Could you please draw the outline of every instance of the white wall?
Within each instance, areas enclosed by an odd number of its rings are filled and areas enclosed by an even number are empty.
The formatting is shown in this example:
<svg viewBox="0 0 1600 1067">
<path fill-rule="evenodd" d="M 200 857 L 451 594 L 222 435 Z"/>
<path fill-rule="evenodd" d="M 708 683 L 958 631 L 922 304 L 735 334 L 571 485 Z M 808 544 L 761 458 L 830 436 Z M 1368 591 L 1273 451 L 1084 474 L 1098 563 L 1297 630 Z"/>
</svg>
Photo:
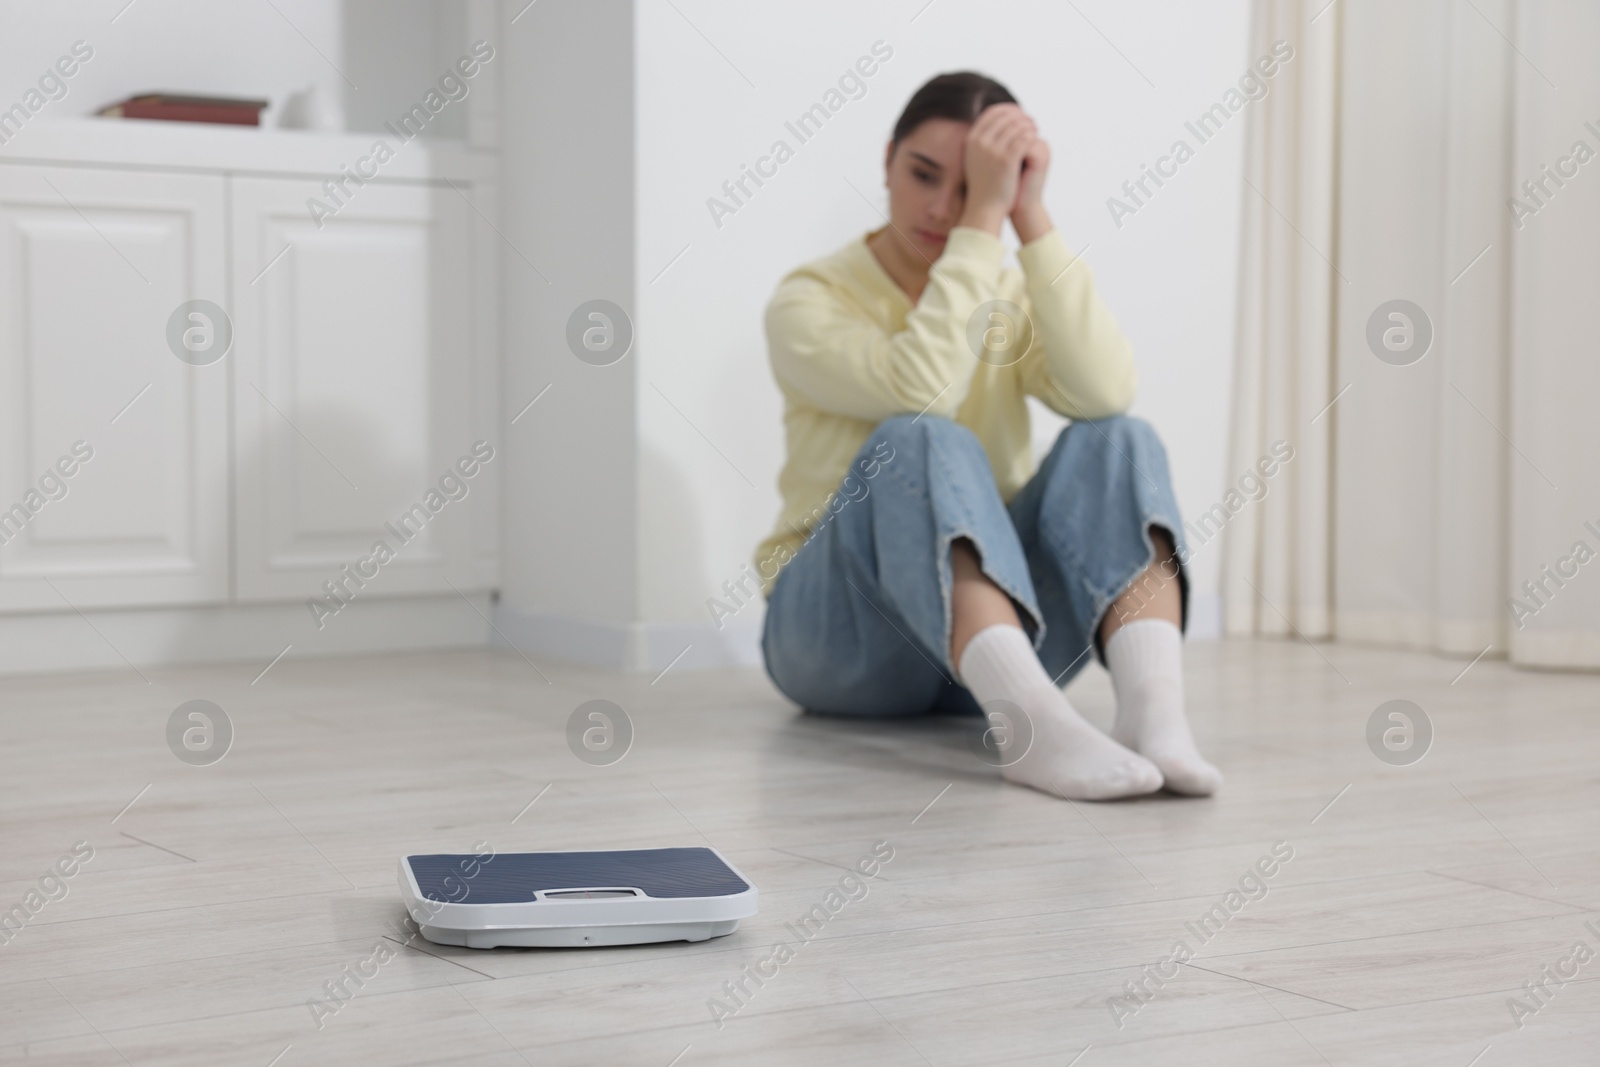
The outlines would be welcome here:
<svg viewBox="0 0 1600 1067">
<path fill-rule="evenodd" d="M 631 5 L 624 0 L 533 4 L 513 26 L 508 23 L 524 2 L 500 5 L 501 187 L 503 367 L 502 434 L 508 456 L 502 470 L 502 631 L 530 651 L 618 666 L 638 664 L 631 645 L 638 613 L 634 547 L 641 527 L 635 511 L 636 462 L 635 353 L 605 367 L 582 363 L 565 345 L 566 322 L 578 305 L 598 298 L 634 307 L 634 65 Z M 548 385 L 549 393 L 517 417 Z"/>
<path fill-rule="evenodd" d="M 86 115 L 136 92 L 151 90 L 271 98 L 276 109 L 291 92 L 313 85 L 337 98 L 345 84 L 334 65 L 340 62 L 343 45 L 341 6 L 318 0 L 277 0 L 282 16 L 266 3 L 220 4 L 203 0 L 141 0 L 123 12 L 127 0 L 104 0 L 67 4 L 41 4 L 20 0 L 0 3 L 0 107 L 9 107 L 76 40 L 85 40 L 95 53 L 70 80 L 68 96 L 49 105 L 43 115 Z M 277 125 L 271 111 L 265 121 Z"/>
<path fill-rule="evenodd" d="M 67 96 L 49 104 L 40 116 L 83 116 L 137 92 L 155 91 L 270 99 L 262 125 L 278 126 L 289 94 L 312 87 L 344 112 L 346 130 L 374 130 L 422 96 L 466 44 L 467 5 L 459 0 L 283 0 L 222 3 L 211 0 L 115 0 L 44 4 L 26 0 L 0 0 L 0 109 L 9 108 L 76 40 L 84 40 L 95 53 L 68 82 Z M 425 136 L 466 139 L 466 108 L 450 107 L 425 132 Z"/>
<path fill-rule="evenodd" d="M 1156 425 L 1167 442 L 1184 515 L 1197 514 L 1220 496 L 1224 487 L 1244 118 L 1237 117 L 1120 229 L 1113 225 L 1105 200 L 1183 135 L 1183 126 L 1234 84 L 1247 62 L 1247 0 L 1207 4 L 1079 2 L 1078 9 L 1044 0 L 939 1 L 921 12 L 925 0 L 869 5 L 831 0 L 779 7 L 720 0 L 637 4 L 639 427 L 639 617 L 648 624 L 708 622 L 707 599 L 746 562 L 777 514 L 775 479 L 783 454 L 780 401 L 766 361 L 760 314 L 785 272 L 881 224 L 883 148 L 897 114 L 916 87 L 937 72 L 973 68 L 1000 79 L 1037 119 L 1054 152 L 1046 203 L 1069 245 L 1082 252 L 1136 349 L 1143 386 L 1134 411 Z M 780 137 L 795 143 L 782 124 L 812 104 L 879 38 L 895 50 L 858 100 L 852 100 L 719 230 L 704 202 Z M 1194 560 L 1198 629 L 1214 631 L 1218 558 L 1201 551 Z M 748 642 L 760 620 L 757 603 L 728 625 Z M 1047 444 L 1059 419 L 1035 431 Z"/>
<path fill-rule="evenodd" d="M 468 32 L 469 5 L 461 0 L 342 0 L 344 53 L 339 68 L 351 82 L 344 84 L 343 102 L 347 129 L 376 131 L 420 100 L 457 58 L 466 54 L 478 34 Z M 427 138 L 468 140 L 468 107 L 461 106 L 474 90 L 469 83 L 467 98 L 444 108 L 422 131 Z M 502 33 L 484 32 L 480 35 L 492 44 Z"/>
</svg>

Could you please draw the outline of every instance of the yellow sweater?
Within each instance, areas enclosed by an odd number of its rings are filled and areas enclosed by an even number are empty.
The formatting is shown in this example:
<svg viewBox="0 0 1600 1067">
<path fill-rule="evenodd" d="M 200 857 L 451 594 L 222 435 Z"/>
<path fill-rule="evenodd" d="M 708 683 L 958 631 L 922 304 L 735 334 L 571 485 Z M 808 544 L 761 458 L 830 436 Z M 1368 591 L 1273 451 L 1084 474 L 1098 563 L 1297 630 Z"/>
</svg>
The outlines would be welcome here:
<svg viewBox="0 0 1600 1067">
<path fill-rule="evenodd" d="M 759 545 L 755 559 L 765 595 L 826 511 L 852 461 L 878 422 L 895 415 L 922 413 L 947 417 L 971 429 L 983 445 L 1002 498 L 1009 502 L 1035 470 L 1025 395 L 1033 395 L 1064 417 L 1093 419 L 1123 413 L 1132 402 L 1137 381 L 1130 345 L 1096 291 L 1089 267 L 1075 258 L 1055 230 L 1018 249 L 1021 272 L 1002 266 L 1004 244 L 985 230 L 954 227 L 918 303 L 914 307 L 870 251 L 867 234 L 784 277 L 764 313 L 770 361 L 785 402 L 786 460 L 778 481 L 783 503 L 775 530 Z M 1006 358 L 979 360 L 969 339 L 969 321 L 981 304 L 998 298 L 1022 307 L 1032 322 L 1015 342 L 1026 355 L 1007 366 L 997 365 Z"/>
</svg>

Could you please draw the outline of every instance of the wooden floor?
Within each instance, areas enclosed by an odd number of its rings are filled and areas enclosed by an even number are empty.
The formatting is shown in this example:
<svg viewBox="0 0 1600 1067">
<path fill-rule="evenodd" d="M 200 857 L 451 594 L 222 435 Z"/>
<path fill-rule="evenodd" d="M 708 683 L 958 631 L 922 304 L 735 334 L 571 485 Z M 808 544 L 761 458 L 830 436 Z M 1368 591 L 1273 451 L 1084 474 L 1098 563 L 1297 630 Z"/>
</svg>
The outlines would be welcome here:
<svg viewBox="0 0 1600 1067">
<path fill-rule="evenodd" d="M 515 653 L 455 653 L 276 663 L 211 667 L 0 680 L 0 910 L 22 903 L 50 867 L 84 840 L 94 855 L 0 952 L 0 1063 L 297 1066 L 309 1064 L 696 1065 L 710 1064 L 1033 1065 L 1502 1065 L 1600 1063 L 1600 956 L 1535 1000 L 1522 986 L 1570 964 L 1577 942 L 1599 951 L 1600 811 L 1600 683 L 1593 675 L 1531 674 L 1485 658 L 1456 680 L 1465 662 L 1333 644 L 1198 643 L 1188 648 L 1191 710 L 1204 749 L 1229 775 L 1220 797 L 1074 805 L 1005 784 L 966 749 L 964 721 L 850 725 L 798 715 L 757 672 L 670 672 L 654 683 L 540 663 L 548 683 Z M 395 860 L 404 852 L 466 851 L 480 839 L 501 850 L 715 844 L 760 887 L 760 915 L 721 940 L 626 948 L 478 951 L 399 942 Z M 757 962 L 880 840 L 894 851 L 863 899 L 849 901 L 719 1028 L 707 1004 Z M 592 697 L 617 701 L 635 723 L 633 749 L 614 766 L 589 767 L 567 749 L 567 716 Z M 1417 701 L 1436 726 L 1432 751 L 1412 767 L 1380 763 L 1364 740 L 1370 712 L 1395 697 Z M 216 701 L 236 727 L 232 751 L 210 767 L 180 763 L 164 738 L 170 712 L 193 697 Z M 319 1027 L 309 1002 L 386 938 L 396 956 Z M 1279 841 L 1294 852 L 1251 901 L 1227 895 Z M 1104 673 L 1092 667 L 1069 694 L 1102 724 L 1112 708 Z M 1149 1001 L 1110 1004 L 1151 967 Z M 1193 928 L 1218 903 L 1227 917 L 1203 943 Z M 1195 953 L 1186 966 L 1163 964 L 1181 940 Z"/>
</svg>

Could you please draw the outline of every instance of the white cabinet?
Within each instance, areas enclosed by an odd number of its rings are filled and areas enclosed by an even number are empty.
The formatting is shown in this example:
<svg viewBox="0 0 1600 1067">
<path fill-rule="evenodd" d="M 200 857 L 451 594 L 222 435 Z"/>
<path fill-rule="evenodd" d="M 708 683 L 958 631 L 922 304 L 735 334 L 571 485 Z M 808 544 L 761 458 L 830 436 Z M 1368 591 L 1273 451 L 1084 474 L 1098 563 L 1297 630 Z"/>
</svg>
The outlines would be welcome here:
<svg viewBox="0 0 1600 1067">
<path fill-rule="evenodd" d="M 328 580 L 363 598 L 485 589 L 495 583 L 498 464 L 469 457 L 470 479 L 457 466 L 480 439 L 495 445 L 494 232 L 478 214 L 492 203 L 492 160 L 453 148 L 411 144 L 319 226 L 306 201 L 326 197 L 324 179 L 369 150 L 373 138 L 102 120 L 70 120 L 35 128 L 0 156 L 0 612 L 181 605 L 278 605 L 323 596 Z M 225 357 L 203 366 L 177 356 L 169 339 L 169 321 L 181 304 L 200 298 L 222 307 L 233 332 Z M 345 578 L 381 539 L 394 554 L 358 587 Z"/>
<path fill-rule="evenodd" d="M 368 186 L 358 189 L 335 216 L 315 223 L 305 201 L 321 191 L 311 183 L 289 179 L 235 178 L 232 187 L 238 555 L 238 597 L 245 600 L 321 595 L 320 582 L 336 581 L 381 539 L 394 551 L 392 561 L 363 568 L 371 581 L 343 587 L 349 595 L 442 591 L 470 580 L 472 543 L 466 497 L 493 480 L 494 464 L 466 480 L 453 467 L 475 442 L 469 410 L 473 372 L 474 330 L 470 299 L 472 210 L 455 190 L 427 185 Z"/>
<path fill-rule="evenodd" d="M 52 166 L 0 165 L 0 510 L 0 610 L 78 608 L 221 601 L 228 595 L 228 387 L 226 362 L 197 367 L 177 359 L 167 346 L 167 320 L 180 303 L 197 297 L 225 304 L 223 177 Z"/>
</svg>

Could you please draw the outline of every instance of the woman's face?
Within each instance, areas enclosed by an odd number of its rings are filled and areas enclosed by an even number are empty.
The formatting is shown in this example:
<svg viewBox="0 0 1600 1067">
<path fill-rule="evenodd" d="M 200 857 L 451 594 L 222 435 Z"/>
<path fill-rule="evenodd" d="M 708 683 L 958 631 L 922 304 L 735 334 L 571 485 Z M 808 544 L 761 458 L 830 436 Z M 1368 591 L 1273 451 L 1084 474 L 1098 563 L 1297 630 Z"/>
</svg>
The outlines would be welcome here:
<svg viewBox="0 0 1600 1067">
<path fill-rule="evenodd" d="M 971 124 L 947 118 L 934 118 L 924 121 L 896 145 L 890 144 L 886 166 L 886 185 L 889 191 L 890 220 L 897 231 L 929 262 L 941 256 L 949 234 L 961 216 L 965 200 L 964 147 Z"/>
</svg>

